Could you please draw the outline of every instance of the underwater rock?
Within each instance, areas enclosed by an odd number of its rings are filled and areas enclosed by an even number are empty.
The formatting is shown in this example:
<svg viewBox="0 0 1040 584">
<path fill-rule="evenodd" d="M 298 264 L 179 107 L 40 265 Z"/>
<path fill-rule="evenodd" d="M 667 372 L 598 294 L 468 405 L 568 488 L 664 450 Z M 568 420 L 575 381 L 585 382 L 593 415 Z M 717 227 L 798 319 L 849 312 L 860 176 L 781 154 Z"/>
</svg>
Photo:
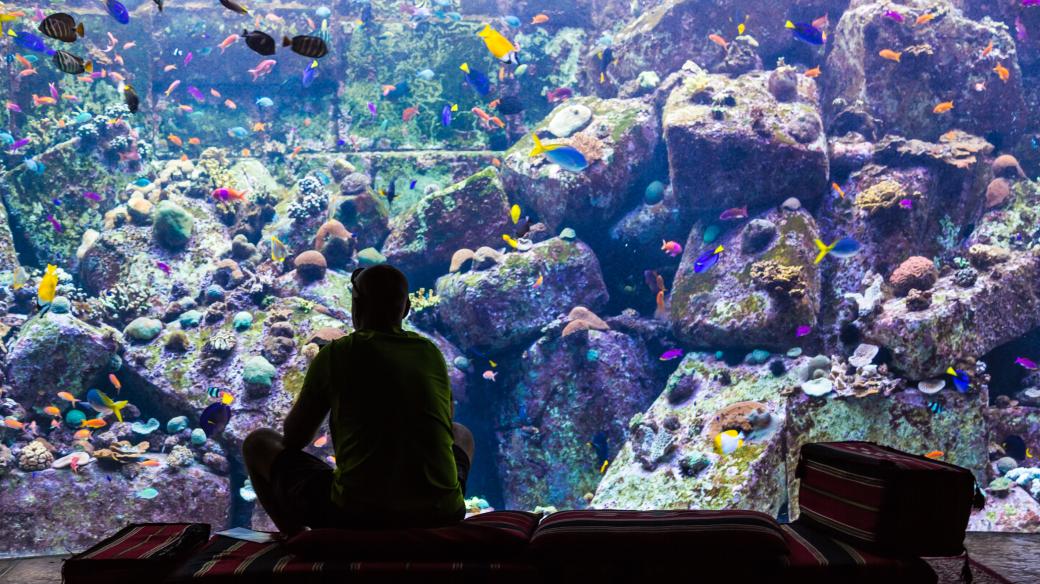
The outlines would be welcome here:
<svg viewBox="0 0 1040 584">
<path fill-rule="evenodd" d="M 858 104 L 877 122 L 879 135 L 887 133 L 924 138 L 938 136 L 953 126 L 978 135 L 994 132 L 1012 136 L 1021 130 L 1025 113 L 1022 91 L 1022 76 L 1016 61 L 1016 43 L 1005 26 L 988 19 L 977 22 L 966 18 L 959 9 L 946 2 L 942 3 L 942 15 L 923 26 L 911 27 L 886 20 L 882 14 L 891 7 L 881 2 L 856 4 L 844 12 L 833 33 L 828 35 L 828 53 L 821 82 L 827 127 L 837 124 L 848 104 Z M 1009 81 L 1001 82 L 991 70 L 998 61 L 1011 71 Z M 985 46 L 992 39 L 994 48 L 990 59 L 979 60 L 978 46 Z M 902 52 L 900 62 L 886 60 L 878 54 L 885 49 Z M 935 105 L 952 101 L 954 108 L 946 113 L 932 113 Z M 985 79 L 984 91 L 978 91 L 969 80 Z"/>
<path fill-rule="evenodd" d="M 335 217 L 348 230 L 354 235 L 357 247 L 362 248 L 372 247 L 379 248 L 389 231 L 389 211 L 385 202 L 377 197 L 369 191 L 365 190 L 358 194 L 345 197 L 337 208 Z"/>
<path fill-rule="evenodd" d="M 985 207 L 989 209 L 1002 205 L 1011 195 L 1011 185 L 1005 178 L 995 178 L 987 185 L 985 196 Z"/>
<path fill-rule="evenodd" d="M 5 530 L 5 552 L 20 555 L 65 553 L 69 550 L 84 550 L 124 527 L 128 517 L 140 522 L 205 522 L 214 525 L 226 525 L 229 518 L 228 494 L 230 486 L 228 478 L 219 476 L 203 467 L 181 469 L 177 472 L 139 473 L 132 479 L 119 472 L 104 472 L 96 465 L 89 465 L 70 480 L 70 471 L 48 469 L 34 474 L 12 473 L 0 479 L 0 512 L 13 523 Z M 89 521 L 82 521 L 78 514 L 86 502 L 98 514 Z M 153 500 L 138 499 L 133 494 L 152 487 L 158 494 Z M 161 459 L 162 455 L 150 455 Z"/>
<path fill-rule="evenodd" d="M 812 397 L 821 397 L 832 392 L 834 388 L 833 382 L 829 379 L 825 378 L 818 378 L 806 381 L 801 384 L 800 387 L 805 394 Z"/>
<path fill-rule="evenodd" d="M 995 158 L 990 166 L 994 177 L 1001 178 L 1010 178 L 1014 179 L 1019 178 L 1023 179 L 1027 176 L 1022 169 L 1018 161 L 1014 156 L 1008 154 L 1004 154 Z"/>
<path fill-rule="evenodd" d="M 162 330 L 163 326 L 162 321 L 152 318 L 140 317 L 130 322 L 124 330 L 124 335 L 133 340 L 144 343 L 149 342 L 158 336 Z"/>
<path fill-rule="evenodd" d="M 431 280 L 446 271 L 454 253 L 461 248 L 475 248 L 485 245 L 502 245 L 502 234 L 512 234 L 516 230 L 509 218 L 509 203 L 497 171 L 491 166 L 460 182 L 426 196 L 404 213 L 393 218 L 390 227 L 390 233 L 383 245 L 382 252 L 389 262 L 405 272 L 416 282 Z"/>
<path fill-rule="evenodd" d="M 1010 252 L 1006 249 L 1001 247 L 975 243 L 968 248 L 968 257 L 973 267 L 980 270 L 984 270 L 998 264 L 1006 262 L 1011 257 Z"/>
<path fill-rule="evenodd" d="M 311 282 L 322 279 L 325 275 L 327 268 L 327 263 L 324 256 L 320 252 L 312 250 L 307 250 L 297 256 L 293 262 L 297 274 L 306 282 Z"/>
<path fill-rule="evenodd" d="M 829 165 L 826 140 L 819 114 L 815 87 L 812 80 L 803 76 L 796 77 L 798 98 L 788 102 L 778 102 L 766 88 L 768 76 L 766 72 L 751 72 L 734 79 L 705 72 L 695 67 L 685 74 L 684 81 L 670 93 L 662 113 L 663 134 L 667 145 L 671 185 L 681 203 L 693 210 L 721 210 L 732 207 L 774 205 L 795 194 L 811 203 L 826 191 Z"/>
<path fill-rule="evenodd" d="M 591 96 L 571 99 L 557 108 L 556 112 L 581 105 L 592 111 L 593 118 L 584 129 L 564 140 L 545 138 L 544 144 L 566 144 L 579 150 L 587 160 L 588 167 L 578 172 L 566 171 L 542 155 L 533 157 L 529 155 L 534 145 L 529 134 L 512 146 L 502 158 L 501 176 L 505 190 L 518 200 L 523 209 L 530 208 L 552 231 L 568 225 L 577 228 L 594 228 L 611 219 L 632 201 L 629 190 L 651 158 L 660 136 L 658 118 L 651 105 L 641 100 L 602 100 Z M 534 133 L 544 132 L 545 126 L 541 124 L 533 129 Z"/>
<path fill-rule="evenodd" d="M 584 105 L 579 103 L 574 104 L 557 110 L 552 116 L 546 128 L 552 134 L 558 138 L 566 138 L 581 130 L 591 121 L 593 113 L 591 109 Z"/>
<path fill-rule="evenodd" d="M 153 234 L 157 242 L 171 249 L 177 250 L 185 247 L 193 232 L 194 220 L 190 214 L 182 207 L 171 201 L 166 200 L 159 203 L 155 209 L 153 229 Z"/>
<path fill-rule="evenodd" d="M 584 506 L 583 494 L 594 490 L 600 479 L 601 453 L 610 461 L 625 439 L 625 423 L 632 415 L 644 410 L 654 398 L 660 383 L 653 361 L 641 339 L 616 331 L 590 331 L 563 337 L 547 335 L 534 342 L 522 355 L 515 385 L 506 385 L 515 395 L 505 401 L 497 415 L 500 435 L 497 457 L 506 508 L 532 508 L 538 504 L 570 508 Z M 600 444 L 596 448 L 588 446 L 590 442 Z"/>
<path fill-rule="evenodd" d="M 933 260 L 919 256 L 911 256 L 898 266 L 889 277 L 889 282 L 897 296 L 906 296 L 910 289 L 927 290 L 933 286 L 938 278 L 938 271 Z"/>
<path fill-rule="evenodd" d="M 767 79 L 767 87 L 769 91 L 778 102 L 791 102 L 798 98 L 798 74 L 794 67 L 788 66 L 780 66 L 769 72 Z"/>
<path fill-rule="evenodd" d="M 755 254 L 767 248 L 777 233 L 777 228 L 775 224 L 770 221 L 763 219 L 752 219 L 744 230 L 741 239 L 741 252 L 747 254 Z"/>
<path fill-rule="evenodd" d="M 776 515 L 785 496 L 783 431 L 785 415 L 781 390 L 795 382 L 790 371 L 779 378 L 771 375 L 766 365 L 739 365 L 731 368 L 702 354 L 686 354 L 668 381 L 664 391 L 644 413 L 633 417 L 629 423 L 630 439 L 612 460 L 597 488 L 590 506 L 594 508 L 657 509 L 677 508 L 710 509 L 742 508 Z M 719 454 L 714 448 L 714 438 L 720 430 L 751 430 L 744 436 L 744 445 L 728 455 Z M 674 405 L 667 397 L 678 386 L 694 386 L 694 397 Z M 708 461 L 696 474 L 683 469 L 691 458 Z M 720 413 L 731 428 L 720 425 Z M 729 377 L 729 384 L 723 384 L 723 372 Z"/>
<path fill-rule="evenodd" d="M 27 409 L 37 406 L 42 407 L 51 403 L 56 387 L 80 397 L 86 392 L 88 379 L 107 368 L 112 358 L 119 350 L 119 333 L 108 326 L 94 327 L 69 314 L 45 313 L 26 322 L 9 342 L 6 359 L 6 370 L 9 387 L 5 387 L 5 396 L 13 399 Z"/>
<path fill-rule="evenodd" d="M 70 312 L 71 308 L 71 302 L 67 297 L 61 296 L 57 296 L 52 301 L 50 305 L 50 311 L 57 314 L 66 314 Z"/>
<path fill-rule="evenodd" d="M 338 220 L 330 219 L 320 226 L 315 237 L 314 249 L 320 252 L 324 255 L 329 266 L 335 269 L 342 269 L 349 265 L 352 260 L 354 245 L 353 235 Z"/>
<path fill-rule="evenodd" d="M 368 267 L 383 264 L 387 261 L 386 257 L 376 249 L 369 247 L 359 251 L 357 255 L 358 263 L 363 267 Z"/>
<path fill-rule="evenodd" d="M 983 355 L 1040 325 L 1040 260 L 1032 254 L 1014 253 L 1007 261 L 980 275 L 972 288 L 964 288 L 956 285 L 953 274 L 941 276 L 932 289 L 933 303 L 923 311 L 910 311 L 904 299 L 896 298 L 883 303 L 881 314 L 863 331 L 864 340 L 885 347 L 892 352 L 891 366 L 913 380 L 939 376 L 952 364 L 964 358 Z"/>
<path fill-rule="evenodd" d="M 873 442 L 915 454 L 938 450 L 945 452 L 944 460 L 971 470 L 977 480 L 984 481 L 988 464 L 987 439 L 983 414 L 985 407 L 984 396 L 946 393 L 936 396 L 928 396 L 914 391 L 900 391 L 886 397 L 880 393 L 859 398 L 821 400 L 796 393 L 788 398 L 786 413 L 787 425 L 786 430 L 787 457 L 786 466 L 790 518 L 794 520 L 798 513 L 797 502 L 798 481 L 795 475 L 800 448 L 810 442 L 857 440 Z M 929 403 L 935 401 L 942 405 L 942 415 L 931 413 Z"/>
<path fill-rule="evenodd" d="M 166 432 L 169 434 L 176 434 L 187 428 L 189 423 L 186 416 L 176 416 L 167 421 L 166 428 Z"/>
<path fill-rule="evenodd" d="M 371 185 L 371 178 L 366 174 L 358 172 L 353 172 L 340 181 L 341 194 L 345 196 L 354 195 L 365 192 Z"/>
<path fill-rule="evenodd" d="M 556 315 L 580 304 L 598 311 L 606 302 L 608 297 L 597 258 L 589 247 L 578 241 L 570 242 L 555 238 L 533 245 L 530 251 L 508 253 L 502 262 L 482 271 L 449 274 L 436 280 L 436 294 L 441 298 L 437 311 L 449 338 L 465 350 L 475 347 L 501 349 L 529 341 L 537 336 L 539 330 L 554 319 Z M 545 279 L 537 289 L 532 287 L 540 275 Z"/>
<path fill-rule="evenodd" d="M 296 350 L 296 344 L 292 339 L 280 336 L 268 336 L 263 339 L 261 353 L 267 360 L 276 365 L 284 363 L 290 359 Z"/>
<path fill-rule="evenodd" d="M 343 158 L 337 158 L 329 165 L 329 171 L 333 180 L 337 182 L 342 182 L 349 174 L 356 172 L 355 166 Z"/>
<path fill-rule="evenodd" d="M 777 233 L 767 248 L 753 255 L 743 255 L 739 243 L 752 223 L 727 232 L 707 249 L 701 242 L 698 228 L 691 232 L 668 299 L 668 316 L 678 338 L 699 346 L 727 346 L 760 347 L 777 351 L 788 350 L 799 326 L 815 326 L 820 303 L 820 279 L 818 267 L 812 263 L 815 255 L 813 240 L 818 236 L 813 218 L 804 211 L 784 212 L 774 209 L 759 216 L 776 226 Z M 695 273 L 694 264 L 701 255 L 721 242 L 725 249 L 715 266 L 701 273 Z"/>
<path fill-rule="evenodd" d="M 258 386 L 269 388 L 272 384 L 277 372 L 276 368 L 269 362 L 261 356 L 253 356 L 248 358 L 243 362 L 242 375 L 243 380 L 247 385 Z"/>
<path fill-rule="evenodd" d="M 967 529 L 973 531 L 1009 532 L 1020 533 L 1035 533 L 1040 532 L 1040 503 L 1025 489 L 1012 483 L 1007 485 L 1003 497 L 986 497 L 985 504 L 982 509 L 973 509 L 969 518 Z"/>
</svg>

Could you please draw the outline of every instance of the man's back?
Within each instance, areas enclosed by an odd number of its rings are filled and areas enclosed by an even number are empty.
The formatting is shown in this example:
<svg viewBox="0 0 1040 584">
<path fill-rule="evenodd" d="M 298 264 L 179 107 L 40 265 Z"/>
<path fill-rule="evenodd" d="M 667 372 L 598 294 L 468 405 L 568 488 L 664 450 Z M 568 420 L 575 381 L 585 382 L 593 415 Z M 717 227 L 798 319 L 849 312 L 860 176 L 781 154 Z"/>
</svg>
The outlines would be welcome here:
<svg viewBox="0 0 1040 584">
<path fill-rule="evenodd" d="M 422 524 L 445 522 L 460 519 L 464 513 L 463 496 L 452 451 L 451 391 L 443 356 L 432 342 L 416 333 L 361 330 L 335 341 L 321 351 L 309 368 L 303 391 L 325 391 L 331 408 L 328 421 L 337 458 L 331 498 L 347 514 L 382 523 Z"/>
</svg>

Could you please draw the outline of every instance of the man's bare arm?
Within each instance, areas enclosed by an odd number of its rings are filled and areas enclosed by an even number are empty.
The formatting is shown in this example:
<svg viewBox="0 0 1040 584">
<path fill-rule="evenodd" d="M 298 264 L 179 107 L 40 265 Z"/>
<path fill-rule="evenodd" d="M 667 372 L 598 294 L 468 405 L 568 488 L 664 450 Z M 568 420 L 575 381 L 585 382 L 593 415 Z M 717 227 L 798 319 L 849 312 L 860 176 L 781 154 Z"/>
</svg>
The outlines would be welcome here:
<svg viewBox="0 0 1040 584">
<path fill-rule="evenodd" d="M 328 385 L 330 380 L 331 345 L 321 350 L 309 366 L 300 396 L 285 419 L 283 431 L 283 443 L 286 448 L 301 449 L 311 442 L 330 409 Z"/>
</svg>

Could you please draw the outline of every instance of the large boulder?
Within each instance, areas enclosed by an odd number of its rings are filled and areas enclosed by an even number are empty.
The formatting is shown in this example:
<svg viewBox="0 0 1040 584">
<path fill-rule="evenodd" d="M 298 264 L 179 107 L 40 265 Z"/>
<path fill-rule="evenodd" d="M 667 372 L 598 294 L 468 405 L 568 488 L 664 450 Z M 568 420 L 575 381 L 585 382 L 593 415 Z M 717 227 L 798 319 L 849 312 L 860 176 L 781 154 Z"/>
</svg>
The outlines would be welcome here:
<svg viewBox="0 0 1040 584">
<path fill-rule="evenodd" d="M 1005 496 L 992 495 L 987 497 L 983 509 L 973 509 L 967 527 L 968 531 L 979 531 L 1025 533 L 1034 534 L 1040 532 L 1040 502 L 1033 498 L 1026 488 L 1012 484 Z"/>
<path fill-rule="evenodd" d="M 509 216 L 509 203 L 496 169 L 489 167 L 461 182 L 426 196 L 408 211 L 393 218 L 390 227 L 390 233 L 383 245 L 383 253 L 389 262 L 405 272 L 414 280 L 432 280 L 435 275 L 446 273 L 452 254 L 461 248 L 475 248 L 486 245 L 491 246 L 501 245 L 503 234 L 512 234 L 513 229 Z"/>
<path fill-rule="evenodd" d="M 954 271 L 941 277 L 931 289 L 931 304 L 923 310 L 911 304 L 909 298 L 892 298 L 882 305 L 880 314 L 862 332 L 868 342 L 887 348 L 892 354 L 892 365 L 910 379 L 923 379 L 940 375 L 952 364 L 969 357 L 978 357 L 1040 325 L 1040 256 L 1032 252 L 1015 252 L 1009 254 L 1000 264 L 977 266 L 977 277 L 966 287 Z M 987 248 L 975 248 L 980 261 L 1000 261 L 987 259 L 991 252 L 996 259 L 1005 257 Z"/>
<path fill-rule="evenodd" d="M 154 453 L 148 457 L 162 460 L 163 470 L 144 469 L 131 479 L 116 469 L 105 469 L 94 463 L 81 467 L 75 473 L 69 469 L 49 469 L 32 473 L 14 472 L 0 478 L 0 511 L 10 522 L 3 536 L 5 553 L 17 555 L 64 554 L 84 550 L 131 523 L 154 522 L 178 522 L 209 523 L 214 530 L 223 529 L 229 522 L 229 478 L 213 473 L 200 464 L 179 468 L 166 466 L 165 455 Z M 145 498 L 138 494 L 146 489 L 156 489 L 155 498 Z M 91 521 L 83 521 L 81 514 L 84 508 L 92 509 Z"/>
<path fill-rule="evenodd" d="M 667 145 L 672 188 L 682 204 L 693 210 L 719 210 L 747 205 L 753 207 L 777 204 L 789 197 L 795 196 L 810 204 L 826 191 L 829 165 L 826 138 L 818 109 L 818 98 L 814 80 L 796 73 L 788 66 L 769 72 L 755 71 L 733 79 L 726 76 L 709 74 L 693 66 L 687 68 L 681 82 L 669 95 L 662 114 L 663 133 Z"/>
<path fill-rule="evenodd" d="M 893 134 L 933 140 L 953 126 L 982 136 L 991 133 L 1013 135 L 1021 130 L 1026 119 L 1022 90 L 1022 75 L 1017 63 L 1015 42 L 1005 27 L 991 20 L 972 21 L 947 2 L 911 7 L 900 4 L 874 2 L 859 4 L 845 12 L 838 23 L 824 69 L 823 83 L 826 125 L 835 134 L 872 127 L 877 136 Z M 928 11 L 938 16 L 925 24 L 913 26 L 914 19 Z M 993 70 L 998 63 L 1010 71 L 1010 77 L 1005 83 Z M 879 53 L 885 49 L 900 53 L 899 63 L 883 58 Z M 883 15 L 888 9 L 902 13 L 906 20 L 900 23 Z M 932 113 L 937 104 L 953 101 L 953 109 L 943 113 Z M 985 58 L 979 55 L 990 43 L 993 51 Z"/>
<path fill-rule="evenodd" d="M 6 394 L 27 409 L 52 404 L 58 391 L 67 391 L 78 397 L 82 396 L 91 377 L 105 370 L 118 351 L 120 334 L 109 327 L 96 327 L 86 323 L 69 314 L 60 314 L 50 311 L 26 321 L 9 346 L 7 358 L 7 378 L 10 385 Z"/>
<path fill-rule="evenodd" d="M 791 347 L 799 326 L 815 327 L 820 304 L 820 280 L 818 268 L 813 262 L 816 253 L 813 242 L 818 236 L 815 223 L 810 215 L 803 210 L 791 211 L 785 209 L 770 211 L 728 232 L 711 244 L 703 244 L 702 228 L 691 232 L 669 296 L 668 316 L 677 337 L 695 346 L 757 347 L 783 349 Z M 720 244 L 725 248 L 716 265 L 700 273 L 695 272 L 695 261 L 704 253 L 712 250 Z"/>
<path fill-rule="evenodd" d="M 823 398 L 811 397 L 800 392 L 792 396 L 787 403 L 787 426 L 786 430 L 789 513 L 793 520 L 797 515 L 797 499 L 798 483 L 795 473 L 801 446 L 810 442 L 853 440 L 869 441 L 919 455 L 936 450 L 944 452 L 943 460 L 971 470 L 980 484 L 985 484 L 985 470 L 988 463 L 985 411 L 985 391 L 965 395 L 959 394 L 951 387 L 931 396 L 914 389 L 896 392 L 888 396 L 879 393 L 860 398 L 827 396 Z"/>
<path fill-rule="evenodd" d="M 561 336 L 562 322 L 550 335 L 544 336 L 524 352 L 511 395 L 499 417 L 498 462 L 506 508 L 530 509 L 541 504 L 562 508 L 580 507 L 586 505 L 585 495 L 594 491 L 602 476 L 597 444 L 611 460 L 626 438 L 625 422 L 634 414 L 643 411 L 657 394 L 655 366 L 642 340 L 614 330 L 585 330 Z"/>
<path fill-rule="evenodd" d="M 440 298 L 438 313 L 448 336 L 466 351 L 474 347 L 496 350 L 531 341 L 538 336 L 540 329 L 559 315 L 580 304 L 595 310 L 606 304 L 608 296 L 597 258 L 589 247 L 580 241 L 555 238 L 533 245 L 528 251 L 505 254 L 484 270 L 452 273 L 437 279 L 436 293 Z"/>
<path fill-rule="evenodd" d="M 785 490 L 783 427 L 785 423 L 785 408 L 781 390 L 794 381 L 792 372 L 774 376 L 765 366 L 743 365 L 732 368 L 703 354 L 688 354 L 670 377 L 664 391 L 649 408 L 629 421 L 628 440 L 608 469 L 590 506 L 598 508 L 653 509 L 752 509 L 776 516 L 784 500 Z M 715 445 L 716 435 L 727 430 L 735 430 L 744 434 L 744 445 L 729 453 L 720 453 Z"/>
<path fill-rule="evenodd" d="M 652 155 L 658 143 L 660 133 L 658 119 L 652 106 L 641 100 L 600 99 L 593 97 L 571 99 L 559 106 L 533 130 L 546 145 L 563 144 L 572 146 L 584 154 L 590 166 L 579 172 L 566 171 L 543 155 L 533 157 L 529 155 L 534 145 L 532 137 L 527 136 L 515 144 L 503 158 L 502 179 L 507 191 L 519 199 L 522 205 L 533 210 L 552 230 L 564 226 L 595 228 L 618 214 L 633 199 L 632 186 Z M 559 116 L 566 116 L 571 124 L 574 120 L 573 110 L 580 107 L 591 111 L 591 118 L 579 127 L 560 123 L 560 127 L 579 128 L 563 138 L 557 139 L 548 131 Z"/>
</svg>

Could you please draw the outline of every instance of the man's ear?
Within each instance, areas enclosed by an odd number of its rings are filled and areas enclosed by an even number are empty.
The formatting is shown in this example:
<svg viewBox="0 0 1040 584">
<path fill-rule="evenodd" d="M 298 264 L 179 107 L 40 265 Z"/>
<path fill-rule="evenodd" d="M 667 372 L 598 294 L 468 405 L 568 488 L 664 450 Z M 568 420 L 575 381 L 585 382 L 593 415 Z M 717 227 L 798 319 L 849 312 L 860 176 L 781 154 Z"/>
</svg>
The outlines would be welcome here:
<svg viewBox="0 0 1040 584">
<path fill-rule="evenodd" d="M 402 315 L 402 320 L 407 317 L 407 316 L 410 312 L 411 306 L 410 298 L 406 297 L 406 301 L 403 314 Z"/>
</svg>

